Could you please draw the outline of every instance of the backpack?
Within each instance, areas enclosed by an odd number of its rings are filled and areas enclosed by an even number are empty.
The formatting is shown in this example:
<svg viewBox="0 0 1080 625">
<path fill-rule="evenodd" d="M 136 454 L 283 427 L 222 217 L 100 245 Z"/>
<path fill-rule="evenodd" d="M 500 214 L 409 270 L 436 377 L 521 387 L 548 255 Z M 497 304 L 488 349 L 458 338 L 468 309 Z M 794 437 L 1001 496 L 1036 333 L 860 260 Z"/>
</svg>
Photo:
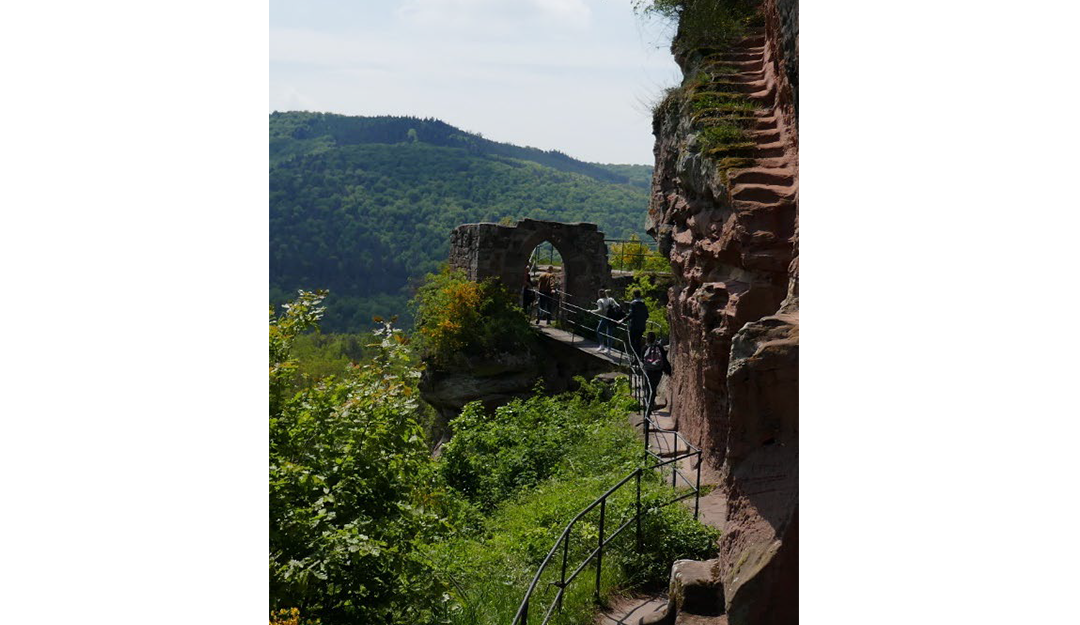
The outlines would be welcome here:
<svg viewBox="0 0 1080 625">
<path fill-rule="evenodd" d="M 663 368 L 663 361 L 664 359 L 662 349 L 659 344 L 651 344 L 646 349 L 642 359 L 644 364 L 644 368 L 650 370 L 659 370 Z"/>
<path fill-rule="evenodd" d="M 613 320 L 618 321 L 622 320 L 625 316 L 625 313 L 619 303 L 611 298 L 605 316 Z"/>
</svg>

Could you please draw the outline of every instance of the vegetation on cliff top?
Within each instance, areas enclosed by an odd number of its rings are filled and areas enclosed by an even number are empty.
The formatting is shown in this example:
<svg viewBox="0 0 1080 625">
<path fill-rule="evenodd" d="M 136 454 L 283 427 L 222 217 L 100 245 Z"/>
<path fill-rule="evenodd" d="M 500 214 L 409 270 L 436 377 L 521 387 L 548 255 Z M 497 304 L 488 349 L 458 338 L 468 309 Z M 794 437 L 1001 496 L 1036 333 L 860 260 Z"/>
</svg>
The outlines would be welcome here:
<svg viewBox="0 0 1080 625">
<path fill-rule="evenodd" d="M 763 19 L 760 10 L 761 0 L 631 0 L 636 13 L 648 15 L 657 15 L 678 23 L 678 31 L 675 36 L 674 46 L 683 50 L 724 44 L 744 36 L 750 28 L 762 25 Z"/>
</svg>

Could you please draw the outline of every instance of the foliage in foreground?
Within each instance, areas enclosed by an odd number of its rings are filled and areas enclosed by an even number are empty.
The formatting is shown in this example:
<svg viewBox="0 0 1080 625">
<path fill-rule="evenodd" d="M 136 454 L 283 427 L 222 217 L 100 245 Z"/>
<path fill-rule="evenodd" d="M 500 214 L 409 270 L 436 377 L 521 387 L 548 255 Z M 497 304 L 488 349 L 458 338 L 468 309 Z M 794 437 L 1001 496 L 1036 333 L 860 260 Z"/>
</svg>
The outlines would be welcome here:
<svg viewBox="0 0 1080 625">
<path fill-rule="evenodd" d="M 369 361 L 296 392 L 294 379 L 300 364 L 289 356 L 299 333 L 317 323 L 325 293 L 305 293 L 270 323 L 270 621 L 283 625 L 366 623 L 371 625 L 504 624 L 512 617 L 535 570 L 570 518 L 645 460 L 641 445 L 626 417 L 631 401 L 624 382 L 615 387 L 580 380 L 580 391 L 552 397 L 541 395 L 515 401 L 486 416 L 478 405 L 470 405 L 454 423 L 455 435 L 437 460 L 428 454 L 419 417 L 416 383 L 419 374 L 410 363 L 401 334 L 387 326 L 375 334 L 378 342 L 365 350 Z M 625 532 L 605 553 L 603 591 L 665 581 L 671 562 L 678 557 L 707 557 L 717 537 L 677 504 L 650 512 L 643 521 L 643 548 L 636 549 L 633 532 Z M 570 588 L 559 624 L 587 622 L 594 610 L 590 572 Z M 570 555 L 580 560 L 598 537 L 597 510 L 585 516 L 575 532 Z M 623 489 L 607 506 L 609 524 L 631 513 L 635 489 Z M 670 489 L 649 472 L 644 480 L 643 502 L 648 506 L 671 496 Z M 547 592 L 554 568 L 541 582 Z"/>
<path fill-rule="evenodd" d="M 443 607 L 443 590 L 427 564 L 417 556 L 417 546 L 443 529 L 429 455 L 418 418 L 417 372 L 409 364 L 401 334 L 385 326 L 371 360 L 341 377 L 329 377 L 293 395 L 291 375 L 297 366 L 287 353 L 297 334 L 317 321 L 323 294 L 301 293 L 301 297 L 270 323 L 270 547 L 269 561 L 271 610 L 295 607 L 328 623 L 353 622 L 407 624 L 434 622 Z"/>
<path fill-rule="evenodd" d="M 497 624 L 511 621 L 535 572 L 570 519 L 637 467 L 646 466 L 642 446 L 625 415 L 631 404 L 624 383 L 613 392 L 611 388 L 579 379 L 580 391 L 553 397 L 536 396 L 503 406 L 490 415 L 472 403 L 452 424 L 456 435 L 444 449 L 439 469 L 447 485 L 487 513 L 454 537 L 432 545 L 432 560 L 451 586 L 455 601 L 451 615 L 455 624 Z M 617 589 L 665 582 L 672 562 L 681 557 L 709 558 L 715 542 L 716 532 L 697 523 L 683 506 L 674 505 L 650 511 L 643 521 L 643 542 L 639 551 L 633 531 L 626 531 L 607 548 L 602 583 L 604 595 Z M 568 591 L 558 623 L 586 623 L 595 611 L 592 592 L 595 574 L 590 566 Z M 572 569 L 595 547 L 599 529 L 598 508 L 584 516 L 571 536 L 570 559 Z M 634 512 L 635 492 L 633 480 L 609 499 L 605 526 L 610 533 Z M 673 497 L 670 489 L 651 471 L 643 477 L 643 504 L 647 509 Z M 533 605 L 547 605 L 553 596 L 551 582 L 558 581 L 558 565 L 546 570 Z"/>
</svg>

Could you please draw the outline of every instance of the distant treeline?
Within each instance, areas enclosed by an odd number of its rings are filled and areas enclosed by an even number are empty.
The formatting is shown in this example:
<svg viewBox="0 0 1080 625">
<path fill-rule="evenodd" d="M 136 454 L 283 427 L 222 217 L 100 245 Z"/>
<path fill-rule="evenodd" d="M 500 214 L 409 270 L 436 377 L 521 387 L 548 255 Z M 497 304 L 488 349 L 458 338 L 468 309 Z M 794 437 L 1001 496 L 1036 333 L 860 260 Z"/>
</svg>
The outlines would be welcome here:
<svg viewBox="0 0 1080 625">
<path fill-rule="evenodd" d="M 447 259 L 450 230 L 463 223 L 525 218 L 597 222 L 610 239 L 643 234 L 651 167 L 640 165 L 599 165 L 577 161 L 562 153 L 493 142 L 436 120 L 405 117 L 351 117 L 329 114 L 291 112 L 270 114 L 270 301 L 275 305 L 293 299 L 298 289 L 329 289 L 328 309 L 322 325 L 325 330 L 355 332 L 370 329 L 373 315 L 409 317 L 406 304 L 417 281 Z"/>
</svg>

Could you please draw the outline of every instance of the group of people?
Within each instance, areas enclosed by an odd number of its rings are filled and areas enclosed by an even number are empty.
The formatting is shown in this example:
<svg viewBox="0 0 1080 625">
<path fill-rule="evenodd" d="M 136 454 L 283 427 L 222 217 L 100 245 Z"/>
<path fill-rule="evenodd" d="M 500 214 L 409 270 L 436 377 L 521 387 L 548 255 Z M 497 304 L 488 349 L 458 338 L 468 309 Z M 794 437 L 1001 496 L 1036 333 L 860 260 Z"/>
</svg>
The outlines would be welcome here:
<svg viewBox="0 0 1080 625">
<path fill-rule="evenodd" d="M 611 296 L 608 289 L 600 289 L 595 309 L 588 311 L 599 316 L 596 332 L 601 353 L 611 354 L 616 336 L 622 334 L 621 329 L 625 326 L 626 346 L 642 364 L 654 397 L 663 374 L 671 374 L 671 367 L 664 347 L 654 332 L 646 332 L 649 311 L 640 290 L 632 291 L 633 299 L 626 305 L 627 311 Z M 535 286 L 530 272 L 526 272 L 522 293 L 522 306 L 528 316 L 535 303 L 535 317 L 537 325 L 543 322 L 551 323 L 555 301 L 554 295 L 556 280 L 551 267 L 547 267 L 539 274 Z"/>
<path fill-rule="evenodd" d="M 600 289 L 596 309 L 590 311 L 600 317 L 596 330 L 602 353 L 610 353 L 615 331 L 622 325 L 626 325 L 627 346 L 636 359 L 640 360 L 649 383 L 654 401 L 658 387 L 663 375 L 672 373 L 665 349 L 654 332 L 645 333 L 649 311 L 640 290 L 635 289 L 632 293 L 633 299 L 629 302 L 627 311 L 623 311 L 621 306 L 610 294 L 608 289 Z M 644 345 L 641 339 L 645 336 Z"/>
</svg>

